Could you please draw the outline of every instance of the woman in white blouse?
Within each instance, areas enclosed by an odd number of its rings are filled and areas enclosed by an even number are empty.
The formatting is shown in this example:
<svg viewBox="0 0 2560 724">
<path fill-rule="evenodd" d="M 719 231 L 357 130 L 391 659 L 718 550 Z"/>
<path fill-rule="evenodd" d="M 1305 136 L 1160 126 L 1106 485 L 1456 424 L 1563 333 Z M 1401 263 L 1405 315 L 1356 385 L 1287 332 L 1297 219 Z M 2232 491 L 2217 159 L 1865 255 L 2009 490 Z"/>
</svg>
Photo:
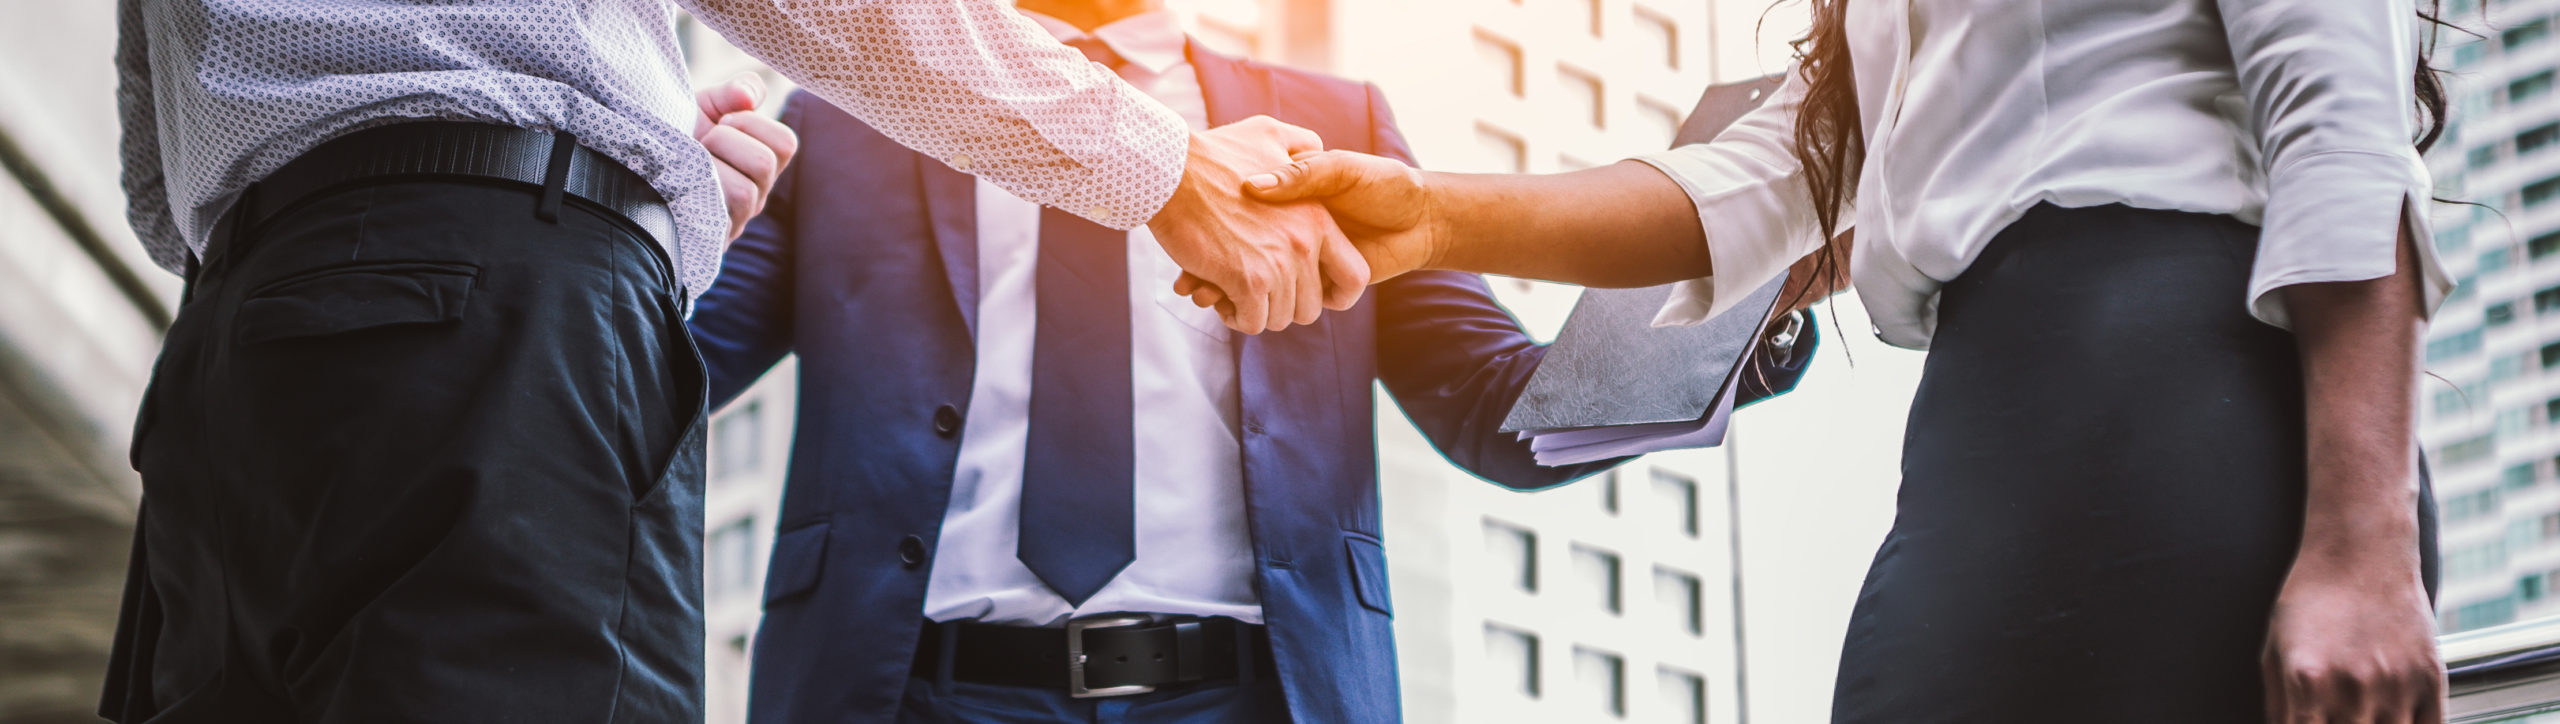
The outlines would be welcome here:
<svg viewBox="0 0 2560 724">
<path fill-rule="evenodd" d="M 1687 281 L 1660 317 L 1691 324 L 1721 311 L 1807 253 L 1836 257 L 1821 241 L 1855 228 L 1848 266 L 1885 342 L 1932 350 L 1909 423 L 1899 515 L 1871 570 L 1846 642 L 1833 714 L 1836 722 L 2440 722 L 2444 679 L 2431 636 L 2431 517 L 2411 429 L 2417 346 L 2427 317 L 2452 285 L 2425 241 L 2430 180 L 2418 153 L 2441 123 L 2442 91 L 2421 52 L 2432 23 L 2406 0 L 1813 0 L 1814 31 L 1775 97 L 1715 140 L 1601 168 L 1551 176 L 1431 174 L 1358 154 L 1319 153 L 1247 183 L 1269 200 L 1321 198 L 1367 252 L 1377 279 L 1420 267 L 1492 272 L 1608 287 Z"/>
</svg>

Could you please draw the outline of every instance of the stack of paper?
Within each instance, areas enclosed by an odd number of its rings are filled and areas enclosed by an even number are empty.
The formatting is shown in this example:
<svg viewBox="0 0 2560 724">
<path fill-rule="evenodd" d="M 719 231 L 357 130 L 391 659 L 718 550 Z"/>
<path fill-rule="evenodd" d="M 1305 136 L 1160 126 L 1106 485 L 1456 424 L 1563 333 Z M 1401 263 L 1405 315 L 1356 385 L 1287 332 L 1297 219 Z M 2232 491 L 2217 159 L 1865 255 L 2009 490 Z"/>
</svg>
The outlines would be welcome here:
<svg viewBox="0 0 2560 724">
<path fill-rule="evenodd" d="M 1748 374 L 1763 326 L 1786 279 L 1782 274 L 1725 313 L 1696 326 L 1656 328 L 1650 323 L 1672 290 L 1671 285 L 1631 290 L 1587 290 L 1501 428 L 1529 442 L 1539 465 L 1560 466 L 1670 449 L 1716 446 L 1722 442 L 1742 374 Z"/>
</svg>

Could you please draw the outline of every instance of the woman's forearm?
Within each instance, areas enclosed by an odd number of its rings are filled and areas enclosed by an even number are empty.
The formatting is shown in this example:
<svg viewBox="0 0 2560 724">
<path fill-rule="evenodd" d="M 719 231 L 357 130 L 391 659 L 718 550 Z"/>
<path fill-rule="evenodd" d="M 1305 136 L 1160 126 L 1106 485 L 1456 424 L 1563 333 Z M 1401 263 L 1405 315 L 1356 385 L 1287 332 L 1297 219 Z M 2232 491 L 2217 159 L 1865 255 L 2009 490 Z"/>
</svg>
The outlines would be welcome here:
<svg viewBox="0 0 2560 724">
<path fill-rule="evenodd" d="M 2295 565 L 2326 570 L 2362 570 L 2378 577 L 2372 585 L 2405 585 L 2417 568 L 2413 399 L 2417 370 L 2416 349 L 2424 330 L 2413 240 L 2402 238 L 2395 275 L 2368 281 L 2295 285 L 2282 291 L 2301 353 L 2306 399 L 2308 484 L 2302 549 Z"/>
<path fill-rule="evenodd" d="M 1708 276 L 1712 272 L 1705 237 L 1695 205 L 1675 181 L 1641 162 L 1629 161 L 1564 174 L 1534 175 L 1426 173 L 1435 211 L 1431 267 L 1556 281 L 1595 287 L 1643 287 Z"/>
</svg>

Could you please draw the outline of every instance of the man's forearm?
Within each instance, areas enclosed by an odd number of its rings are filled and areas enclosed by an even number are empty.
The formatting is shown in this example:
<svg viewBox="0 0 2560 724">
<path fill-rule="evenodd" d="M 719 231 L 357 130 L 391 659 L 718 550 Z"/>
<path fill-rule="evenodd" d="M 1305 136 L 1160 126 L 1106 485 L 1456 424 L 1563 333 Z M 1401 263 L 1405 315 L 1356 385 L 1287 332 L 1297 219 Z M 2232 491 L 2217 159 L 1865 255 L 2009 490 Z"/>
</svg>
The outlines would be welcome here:
<svg viewBox="0 0 2560 724">
<path fill-rule="evenodd" d="M 1432 267 L 1550 280 L 1596 287 L 1644 287 L 1707 276 L 1712 272 L 1706 238 L 1695 206 L 1676 182 L 1646 164 L 1630 161 L 1565 174 L 1531 175 L 1425 173 L 1436 210 Z"/>
<path fill-rule="evenodd" d="M 679 0 L 705 23 L 754 56 L 900 143 L 989 181 L 1027 200 L 1057 207 L 1113 228 L 1130 229 L 1149 220 L 1171 197 L 1184 168 L 1190 133 L 1182 118 L 1040 30 L 999 0 L 870 0 L 848 3 L 792 3 L 775 0 Z"/>
</svg>

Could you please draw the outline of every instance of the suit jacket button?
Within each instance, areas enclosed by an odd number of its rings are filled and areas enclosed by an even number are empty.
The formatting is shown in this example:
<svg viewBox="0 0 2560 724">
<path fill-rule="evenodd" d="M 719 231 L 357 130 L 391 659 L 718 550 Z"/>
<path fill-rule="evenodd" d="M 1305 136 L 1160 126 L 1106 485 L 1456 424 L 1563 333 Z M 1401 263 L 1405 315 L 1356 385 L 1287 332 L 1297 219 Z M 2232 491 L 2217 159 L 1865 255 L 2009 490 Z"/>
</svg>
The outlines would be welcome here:
<svg viewBox="0 0 2560 724">
<path fill-rule="evenodd" d="M 934 413 L 933 422 L 934 429 L 937 434 L 947 438 L 955 436 L 961 429 L 963 419 L 960 412 L 955 406 L 945 404 L 939 407 Z"/>
<path fill-rule="evenodd" d="M 923 542 L 919 536 L 913 535 L 907 535 L 900 540 L 898 546 L 899 559 L 905 568 L 912 569 L 920 567 L 927 560 L 927 551 Z"/>
</svg>

